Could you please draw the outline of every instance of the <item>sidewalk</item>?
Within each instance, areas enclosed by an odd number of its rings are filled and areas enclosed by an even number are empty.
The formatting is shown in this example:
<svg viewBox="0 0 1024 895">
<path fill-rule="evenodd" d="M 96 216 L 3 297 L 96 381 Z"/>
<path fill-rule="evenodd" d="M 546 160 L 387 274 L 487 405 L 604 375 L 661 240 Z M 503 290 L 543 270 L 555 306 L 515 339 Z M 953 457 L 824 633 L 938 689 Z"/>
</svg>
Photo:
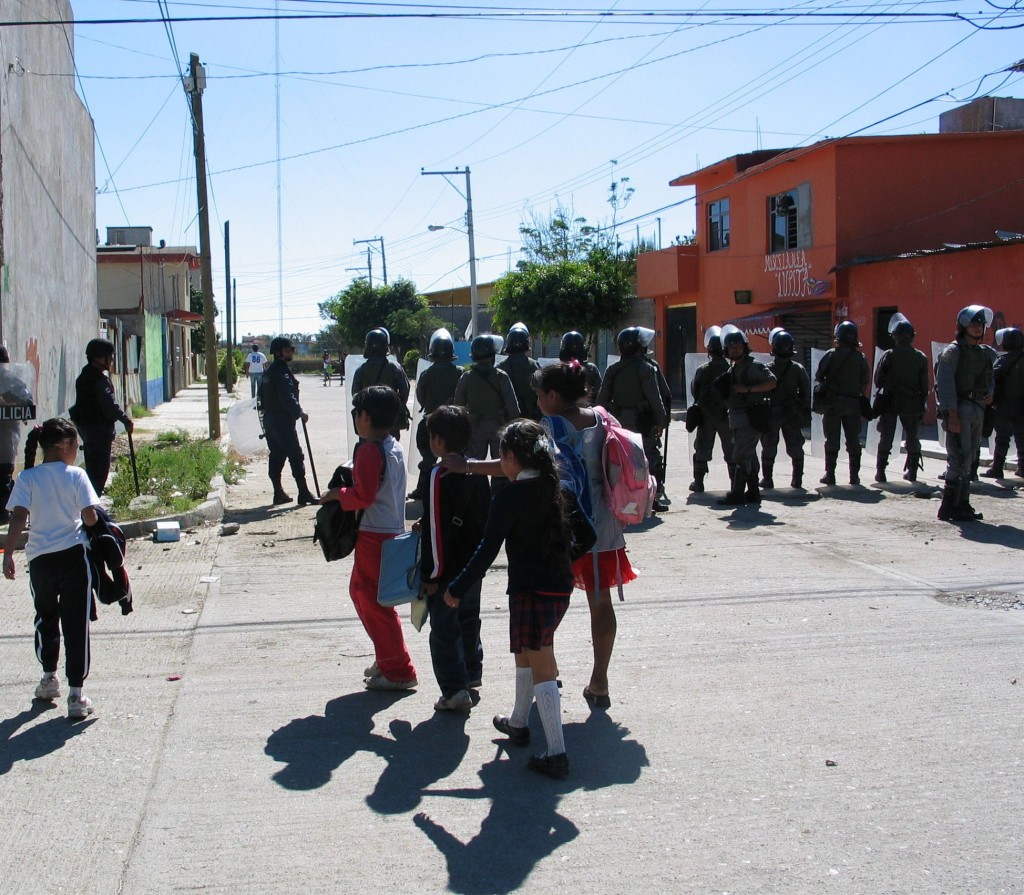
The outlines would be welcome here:
<svg viewBox="0 0 1024 895">
<path fill-rule="evenodd" d="M 705 495 L 690 496 L 686 430 L 673 421 L 668 483 L 672 510 L 627 533 L 631 559 L 643 574 L 616 606 L 620 631 L 611 668 L 611 710 L 591 712 L 580 695 L 590 670 L 589 612 L 576 596 L 556 639 L 571 777 L 559 783 L 526 771 L 527 749 L 512 748 L 491 728 L 491 715 L 508 712 L 514 690 L 503 563 L 486 576 L 483 593 L 484 685 L 469 717 L 437 715 L 426 633 L 405 628 L 421 686 L 407 695 L 366 692 L 360 681 L 372 651 L 346 593 L 350 561 L 326 564 L 310 539 L 315 508 L 271 507 L 264 457 L 228 495 L 225 520 L 240 523 L 240 534 L 222 538 L 218 526 L 201 526 L 175 545 L 132 540 L 129 555 L 138 611 L 125 618 L 106 609 L 93 629 L 95 720 L 70 726 L 63 709 L 29 701 L 39 672 L 32 655 L 32 622 L 23 567 L 0 606 L 0 794 L 9 830 L 0 868 L 5 890 L 21 893 L 96 892 L 352 893 L 389 895 L 586 892 L 591 895 L 670 893 L 1015 893 L 1023 876 L 1019 781 L 1024 771 L 1024 619 L 1020 493 L 985 483 L 978 491 L 985 522 L 958 527 L 935 522 L 935 500 L 917 499 L 907 483 L 797 494 L 782 488 L 759 507 L 721 508 L 726 474 L 716 459 Z M 320 484 L 350 450 L 341 391 L 301 380 Z M 942 465 L 927 458 L 924 476 L 932 484 Z M 808 459 L 807 481 L 817 481 L 822 461 Z M 544 739 L 534 716 L 534 744 Z"/>
</svg>

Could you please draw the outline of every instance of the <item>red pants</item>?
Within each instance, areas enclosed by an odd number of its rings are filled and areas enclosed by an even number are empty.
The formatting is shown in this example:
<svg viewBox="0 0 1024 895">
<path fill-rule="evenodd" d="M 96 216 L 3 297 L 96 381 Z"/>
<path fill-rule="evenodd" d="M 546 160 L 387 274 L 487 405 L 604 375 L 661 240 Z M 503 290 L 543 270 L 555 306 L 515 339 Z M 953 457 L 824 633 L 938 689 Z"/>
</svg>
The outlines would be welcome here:
<svg viewBox="0 0 1024 895">
<path fill-rule="evenodd" d="M 405 643 L 401 623 L 395 608 L 381 606 L 377 601 L 382 549 L 383 542 L 395 535 L 360 531 L 356 542 L 353 566 L 350 581 L 350 594 L 358 616 L 374 645 L 376 661 L 382 674 L 392 680 L 408 680 L 417 676 Z"/>
</svg>

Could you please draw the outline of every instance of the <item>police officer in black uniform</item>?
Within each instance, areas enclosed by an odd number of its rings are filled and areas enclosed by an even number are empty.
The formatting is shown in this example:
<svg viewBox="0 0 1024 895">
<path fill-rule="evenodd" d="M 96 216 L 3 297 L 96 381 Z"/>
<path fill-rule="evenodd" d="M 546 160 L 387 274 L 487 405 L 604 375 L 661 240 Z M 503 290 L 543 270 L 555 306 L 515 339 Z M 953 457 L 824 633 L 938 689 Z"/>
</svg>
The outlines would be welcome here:
<svg viewBox="0 0 1024 895">
<path fill-rule="evenodd" d="M 416 430 L 416 445 L 421 457 L 418 467 L 419 473 L 416 487 L 407 497 L 414 500 L 424 498 L 430 471 L 435 464 L 436 458 L 431 450 L 426 418 L 438 408 L 453 403 L 456 388 L 463 372 L 454 362 L 454 341 L 447 328 L 440 328 L 431 335 L 427 356 L 433 363 L 417 377 L 415 397 L 422 410 L 422 416 Z"/>
<path fill-rule="evenodd" d="M 300 418 L 303 424 L 309 420 L 299 401 L 299 385 L 289 367 L 296 347 L 288 337 L 278 336 L 272 340 L 269 347 L 273 360 L 265 372 L 259 394 L 266 438 L 270 454 L 268 471 L 273 487 L 273 506 L 291 502 L 293 498 L 283 491 L 281 480 L 284 464 L 287 459 L 298 490 L 296 499 L 299 506 L 316 503 L 319 499 L 308 490 L 305 477 L 304 456 L 297 436 L 296 423 Z"/>
<path fill-rule="evenodd" d="M 690 391 L 696 405 L 700 410 L 700 420 L 695 431 L 694 440 L 693 470 L 694 478 L 689 487 L 690 492 L 703 493 L 705 489 L 705 478 L 709 470 L 709 463 L 712 458 L 716 434 L 719 438 L 731 483 L 734 471 L 732 455 L 733 445 L 731 431 L 728 424 L 728 406 L 715 382 L 729 370 L 729 362 L 725 359 L 720 326 L 714 325 L 706 330 L 704 340 L 708 360 L 696 370 L 690 386 Z"/>
<path fill-rule="evenodd" d="M 608 410 L 624 427 L 641 434 L 651 474 L 657 478 L 663 472 L 657 441 L 667 422 L 667 414 L 658 382 L 658 372 L 648 361 L 643 349 L 640 328 L 628 327 L 619 333 L 616 340 L 621 359 L 608 367 L 598 395 L 598 404 Z M 655 504 L 655 509 L 667 509 L 663 491 L 663 482 L 659 478 L 659 489 L 663 499 Z"/>
<path fill-rule="evenodd" d="M 652 510 L 658 512 L 666 512 L 671 502 L 665 491 L 666 457 L 668 426 L 671 420 L 671 412 L 672 396 L 670 387 L 659 364 L 649 350 L 655 336 L 655 331 L 649 328 L 639 327 L 639 331 L 642 354 L 649 365 L 654 369 L 657 387 L 665 413 L 665 426 L 653 435 L 651 451 L 648 455 L 648 461 L 657 483 L 657 490 Z M 664 444 L 662 437 L 664 433 L 665 439 Z"/>
<path fill-rule="evenodd" d="M 906 441 L 907 455 L 904 477 L 907 481 L 916 482 L 918 470 L 923 467 L 919 434 L 927 399 L 929 385 L 927 356 L 912 346 L 916 333 L 912 324 L 904 315 L 897 313 L 890 319 L 888 330 L 896 346 L 883 353 L 874 375 L 874 385 L 882 393 L 885 410 L 878 418 L 876 428 L 880 435 L 876 460 L 875 482 L 887 482 L 886 467 L 894 441 L 897 419 L 902 425 Z"/>
<path fill-rule="evenodd" d="M 850 485 L 858 485 L 862 450 L 860 439 L 862 423 L 861 398 L 870 382 L 871 373 L 866 358 L 859 348 L 858 327 L 851 321 L 843 321 L 836 326 L 834 332 L 835 347 L 827 352 L 820 361 L 815 377 L 827 394 L 823 423 L 825 439 L 825 474 L 820 480 L 822 484 L 835 485 L 839 449 L 840 433 L 844 434 L 849 460 Z"/>
<path fill-rule="evenodd" d="M 503 341 L 500 336 L 485 334 L 473 338 L 470 348 L 473 365 L 469 370 L 463 373 L 456 387 L 453 403 L 467 408 L 473 427 L 472 436 L 465 456 L 476 459 L 498 458 L 499 431 L 506 423 L 519 416 L 519 406 L 512 383 L 507 374 L 495 367 L 497 344 Z"/>
<path fill-rule="evenodd" d="M 761 436 L 762 456 L 762 469 L 761 488 L 774 488 L 773 470 L 781 434 L 792 464 L 791 487 L 801 489 L 804 464 L 804 438 L 802 429 L 810 424 L 810 380 L 805 368 L 794 360 L 795 346 L 792 334 L 777 326 L 768 336 L 773 360 L 767 365 L 777 381 L 777 387 L 770 392 L 771 411 L 769 429 Z"/>
<path fill-rule="evenodd" d="M 519 406 L 520 416 L 538 421 L 542 415 L 538 405 L 536 393 L 533 387 L 533 376 L 540 369 L 538 364 L 529 354 L 532 340 L 526 325 L 520 322 L 512 326 L 505 341 L 504 350 L 508 357 L 496 366 L 508 375 L 512 383 Z"/>
<path fill-rule="evenodd" d="M 76 403 L 68 412 L 78 429 L 84 453 L 86 472 L 97 495 L 102 495 L 108 477 L 111 463 L 111 451 L 115 435 L 115 423 L 120 420 L 128 433 L 133 432 L 134 423 L 117 402 L 113 386 L 108 377 L 115 353 L 113 342 L 98 338 L 90 341 L 86 347 L 87 363 L 76 380 Z"/>
<path fill-rule="evenodd" d="M 408 377 L 400 364 L 389 357 L 390 343 L 390 335 L 387 329 L 381 327 L 370 331 L 365 335 L 363 356 L 367 360 L 356 371 L 352 377 L 351 390 L 352 397 L 367 387 L 374 385 L 384 385 L 392 388 L 398 393 L 401 403 L 401 408 L 394 427 L 390 432 L 395 439 L 399 439 L 401 431 L 409 428 L 410 422 L 407 406 L 411 388 Z"/>
<path fill-rule="evenodd" d="M 993 403 L 994 452 L 990 468 L 982 473 L 983 477 L 1002 478 L 1012 436 L 1016 446 L 1017 456 L 1016 476 L 1024 476 L 1024 335 L 1018 327 L 1002 328 L 996 332 L 996 344 L 1005 351 L 996 361 L 994 369 L 995 389 Z"/>
<path fill-rule="evenodd" d="M 722 329 L 722 342 L 730 367 L 724 382 L 728 385 L 723 390 L 727 395 L 729 425 L 733 441 L 733 470 L 730 491 L 717 502 L 724 505 L 737 505 L 745 503 L 759 503 L 761 499 L 758 483 L 759 465 L 757 447 L 762 431 L 754 425 L 751 415 L 758 406 L 766 411 L 767 393 L 777 387 L 777 381 L 769 368 L 753 359 L 746 334 L 730 323 Z"/>
<path fill-rule="evenodd" d="M 590 362 L 585 340 L 582 334 L 576 331 L 570 331 L 562 335 L 559 350 L 559 358 L 562 363 L 568 363 L 574 359 L 583 366 L 586 376 L 586 391 L 585 396 L 588 404 L 593 405 L 599 393 L 602 381 L 602 377 L 599 369 L 594 363 Z"/>
</svg>

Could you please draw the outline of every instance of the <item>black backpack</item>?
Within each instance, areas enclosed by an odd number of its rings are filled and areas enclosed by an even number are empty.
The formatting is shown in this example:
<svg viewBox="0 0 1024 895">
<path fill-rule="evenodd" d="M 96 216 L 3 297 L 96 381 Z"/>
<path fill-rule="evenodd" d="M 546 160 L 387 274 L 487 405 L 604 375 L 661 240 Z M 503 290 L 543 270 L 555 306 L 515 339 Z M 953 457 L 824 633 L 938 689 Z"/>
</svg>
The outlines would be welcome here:
<svg viewBox="0 0 1024 895">
<path fill-rule="evenodd" d="M 340 502 L 332 500 L 320 507 L 316 513 L 313 538 L 314 543 L 319 543 L 327 562 L 343 559 L 352 553 L 356 543 L 359 527 L 364 510 L 346 510 L 342 508 Z M 353 468 L 350 464 L 337 467 L 328 485 L 328 489 L 354 486 Z M 387 458 L 380 442 L 372 442 L 378 445 L 383 461 L 379 486 L 383 482 L 386 471 Z M 356 446 L 356 453 L 360 447 L 369 442 L 363 442 Z"/>
</svg>

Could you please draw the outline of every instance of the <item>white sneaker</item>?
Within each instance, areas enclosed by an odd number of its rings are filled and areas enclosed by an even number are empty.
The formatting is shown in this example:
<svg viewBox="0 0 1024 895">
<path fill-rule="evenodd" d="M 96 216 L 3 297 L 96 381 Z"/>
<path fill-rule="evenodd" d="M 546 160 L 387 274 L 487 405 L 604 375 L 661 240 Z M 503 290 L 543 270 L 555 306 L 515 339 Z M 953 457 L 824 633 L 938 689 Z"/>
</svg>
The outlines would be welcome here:
<svg viewBox="0 0 1024 895">
<path fill-rule="evenodd" d="M 434 707 L 435 711 L 467 712 L 471 710 L 473 704 L 471 694 L 466 690 L 461 690 L 448 697 L 441 696 L 435 703 Z"/>
<path fill-rule="evenodd" d="M 44 674 L 35 690 L 35 698 L 39 700 L 51 701 L 60 697 L 61 693 L 59 680 L 56 674 Z"/>
<path fill-rule="evenodd" d="M 376 659 L 373 664 L 364 669 L 363 674 L 364 679 L 374 677 L 380 674 L 380 670 Z"/>
<path fill-rule="evenodd" d="M 414 677 L 407 680 L 393 680 L 388 678 L 382 674 L 378 674 L 366 679 L 364 684 L 367 689 L 373 690 L 396 691 L 412 689 L 418 685 L 418 680 Z"/>
<path fill-rule="evenodd" d="M 83 695 L 78 697 L 68 696 L 68 719 L 75 720 L 85 719 L 94 712 L 93 702 L 87 696 Z"/>
</svg>

